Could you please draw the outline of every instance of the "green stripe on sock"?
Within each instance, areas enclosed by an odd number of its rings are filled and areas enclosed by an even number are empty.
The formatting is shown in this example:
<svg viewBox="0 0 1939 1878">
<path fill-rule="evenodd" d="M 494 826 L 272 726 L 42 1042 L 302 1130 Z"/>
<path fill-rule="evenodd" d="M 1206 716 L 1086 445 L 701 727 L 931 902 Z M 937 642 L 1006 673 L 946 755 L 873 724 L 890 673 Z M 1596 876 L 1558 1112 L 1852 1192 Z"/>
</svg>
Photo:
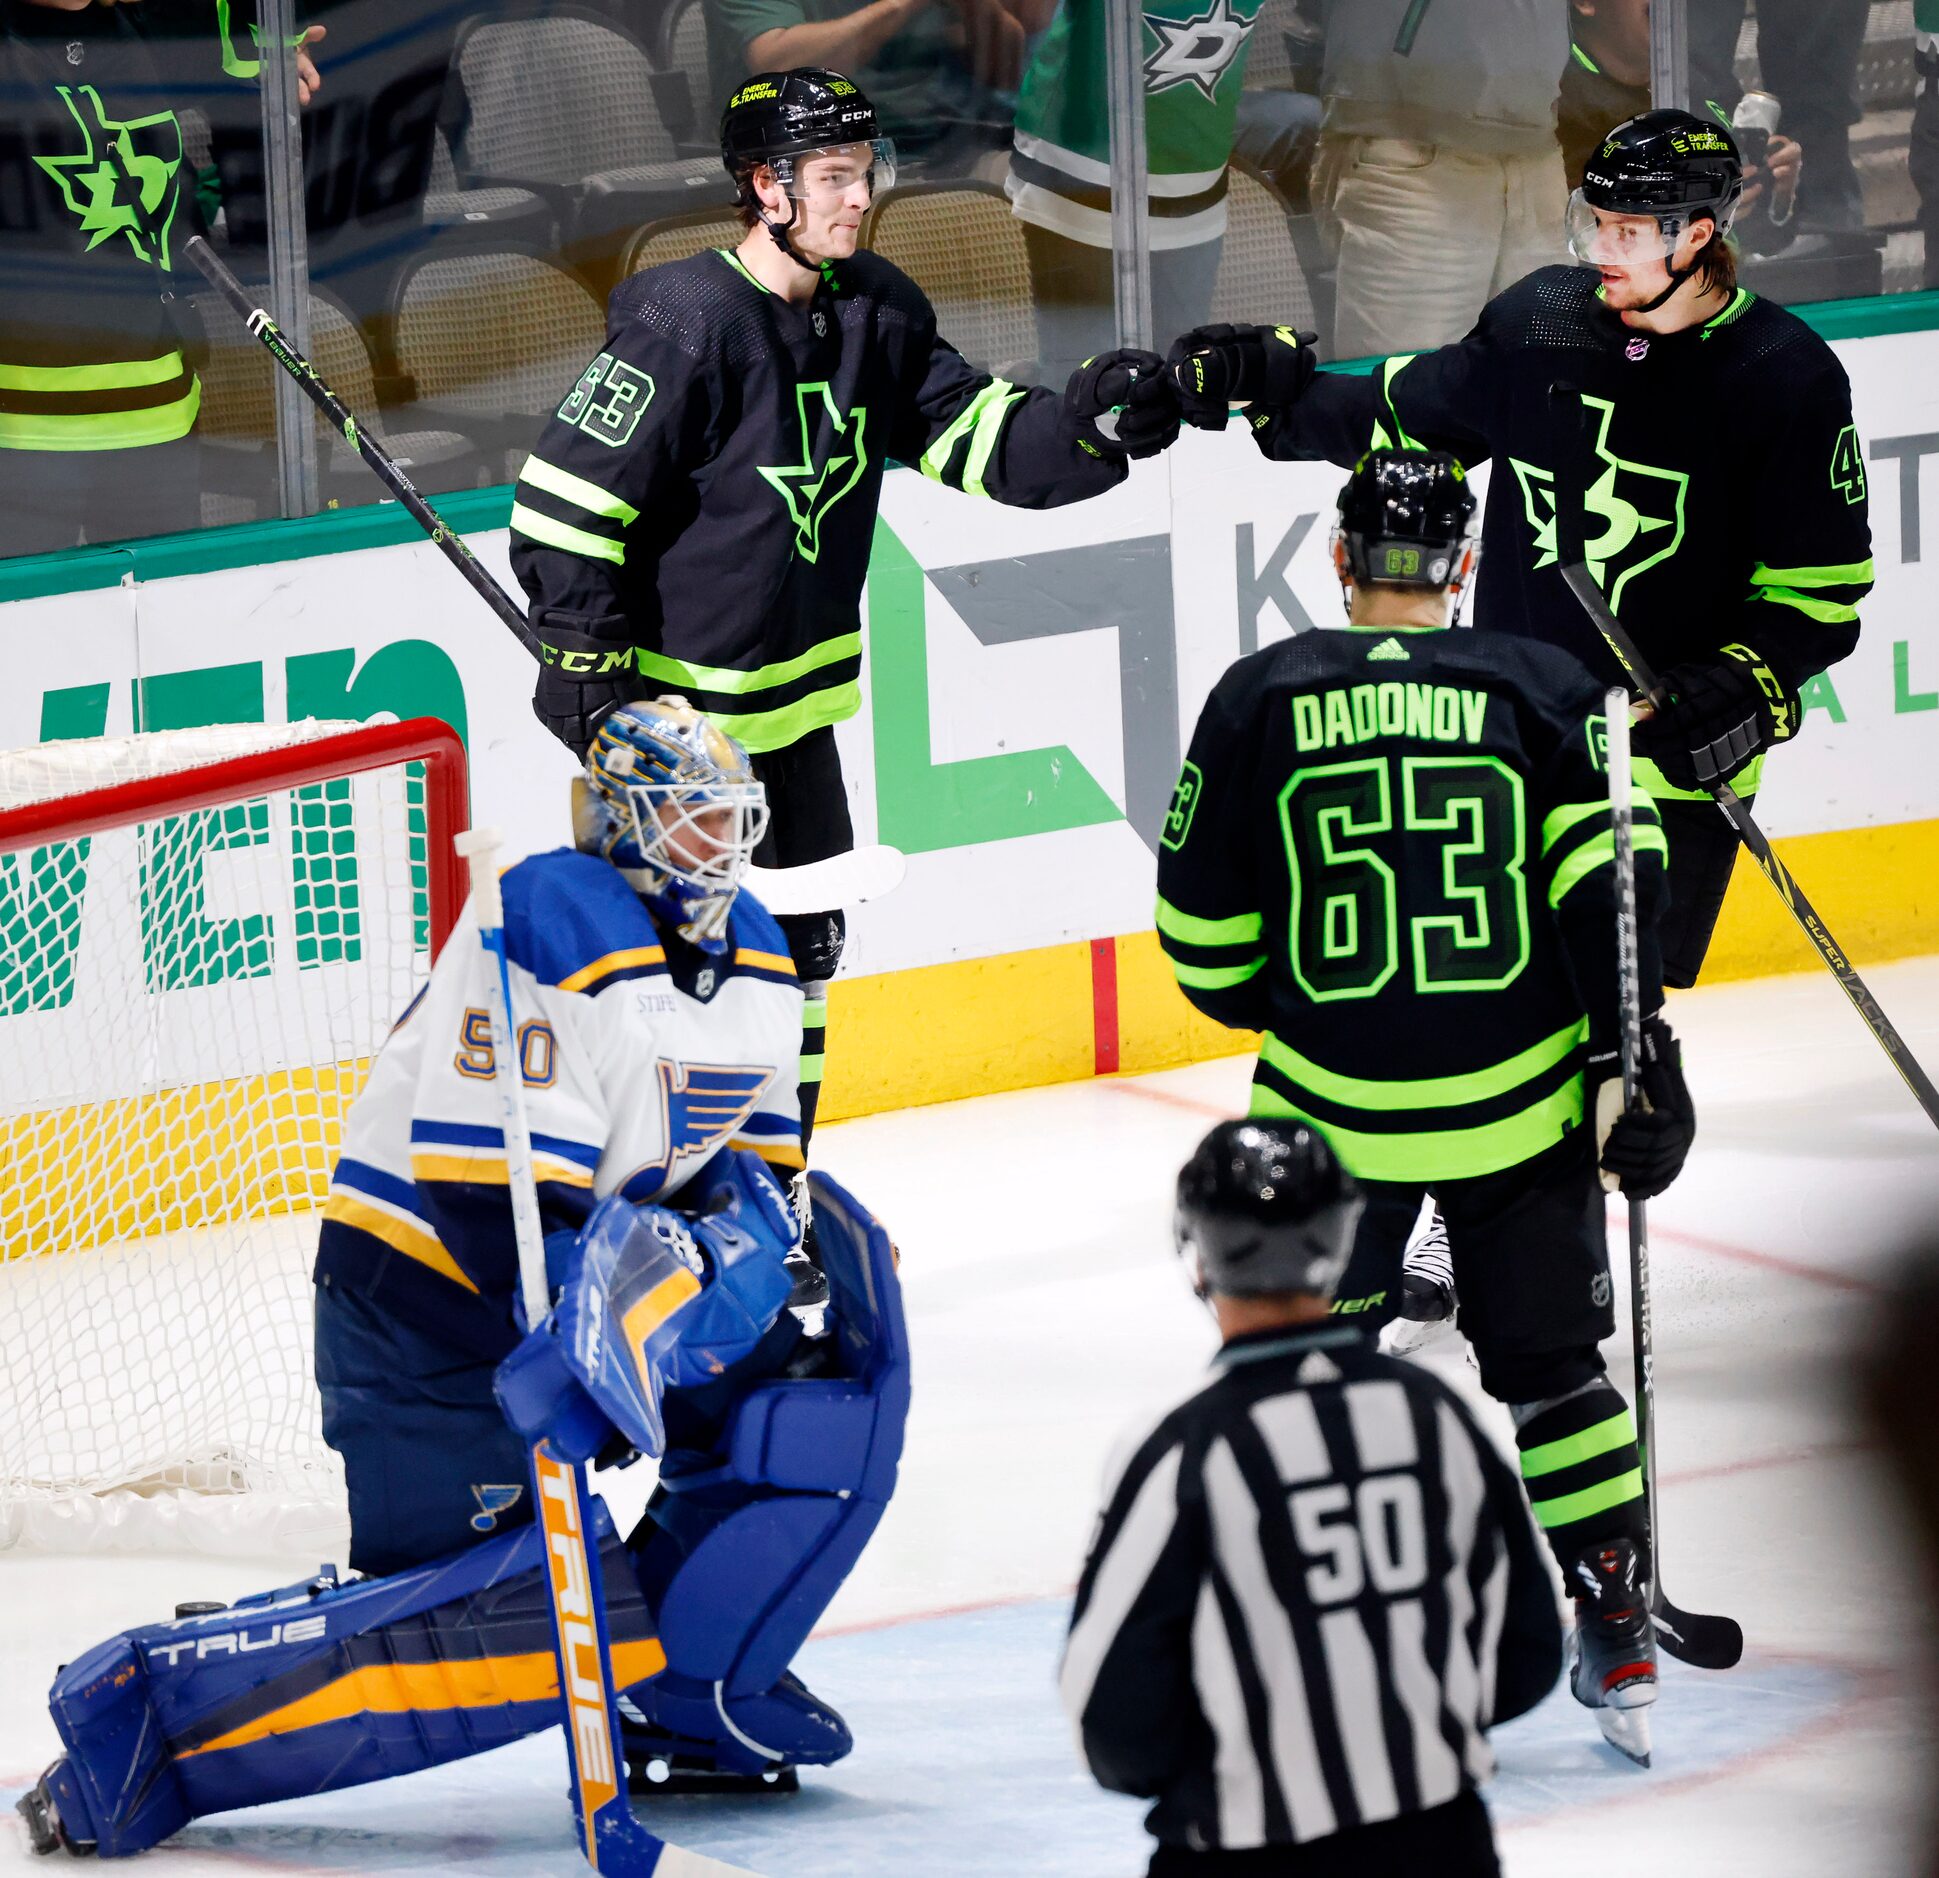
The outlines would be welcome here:
<svg viewBox="0 0 1939 1878">
<path fill-rule="evenodd" d="M 1643 1497 L 1643 1474 L 1639 1466 L 1612 1479 L 1554 1499 L 1531 1501 L 1531 1509 L 1539 1525 L 1547 1531 L 1566 1526 Z"/>
<path fill-rule="evenodd" d="M 819 1082 L 822 1078 L 825 1060 L 824 1055 L 818 1053 L 813 1055 L 803 1054 L 799 1060 L 798 1080 L 802 1082 Z"/>
<path fill-rule="evenodd" d="M 1627 1408 L 1575 1434 L 1525 1449 L 1520 1456 L 1522 1477 L 1529 1479 L 1552 1473 L 1610 1451 L 1634 1440 L 1634 1431 Z"/>
</svg>

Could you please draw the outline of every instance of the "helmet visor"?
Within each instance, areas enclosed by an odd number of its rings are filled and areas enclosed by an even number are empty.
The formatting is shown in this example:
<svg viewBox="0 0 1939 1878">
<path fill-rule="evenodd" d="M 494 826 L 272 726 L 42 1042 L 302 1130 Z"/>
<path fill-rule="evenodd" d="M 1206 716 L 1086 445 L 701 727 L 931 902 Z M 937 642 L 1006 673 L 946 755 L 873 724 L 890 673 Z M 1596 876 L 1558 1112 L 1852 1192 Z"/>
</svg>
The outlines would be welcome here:
<svg viewBox="0 0 1939 1878">
<path fill-rule="evenodd" d="M 859 180 L 867 183 L 869 200 L 894 186 L 898 167 L 893 139 L 882 136 L 867 142 L 805 150 L 772 158 L 769 166 L 786 193 L 821 211 L 837 208 Z"/>
<path fill-rule="evenodd" d="M 1620 213 L 1591 206 L 1580 188 L 1569 199 L 1566 224 L 1570 250 L 1578 261 L 1594 266 L 1623 267 L 1643 264 L 1672 257 L 1693 216 L 1683 209 L 1643 213 Z"/>
</svg>

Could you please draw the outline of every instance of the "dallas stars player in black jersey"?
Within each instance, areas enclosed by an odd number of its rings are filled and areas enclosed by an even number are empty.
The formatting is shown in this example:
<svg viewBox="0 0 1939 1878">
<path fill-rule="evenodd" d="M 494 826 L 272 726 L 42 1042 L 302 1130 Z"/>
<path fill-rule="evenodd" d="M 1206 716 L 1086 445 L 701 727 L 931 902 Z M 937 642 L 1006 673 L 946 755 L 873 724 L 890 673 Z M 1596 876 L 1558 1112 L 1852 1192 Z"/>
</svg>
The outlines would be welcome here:
<svg viewBox="0 0 1939 1878">
<path fill-rule="evenodd" d="M 804 866 L 854 845 L 832 726 L 859 709 L 860 606 L 885 464 L 899 459 L 952 488 L 1024 508 L 1049 508 L 1105 492 L 1125 479 L 1128 457 L 1155 454 L 1177 435 L 1177 413 L 1156 354 L 1118 351 L 1087 362 L 1060 396 L 975 372 L 941 336 L 923 291 L 886 261 L 856 247 L 873 190 L 893 182 L 893 153 L 864 94 L 837 72 L 807 69 L 753 76 L 730 99 L 722 120 L 722 158 L 739 191 L 746 235 L 738 245 L 644 271 L 612 293 L 606 341 L 548 424 L 518 480 L 511 555 L 544 653 L 534 710 L 578 754 L 599 711 L 620 699 L 678 691 L 751 752 L 772 812 L 760 864 Z M 837 911 L 782 919 L 808 998 L 802 1070 L 803 1142 L 819 1091 L 824 990 L 842 950 L 842 916 Z"/>
<path fill-rule="evenodd" d="M 1483 1388 L 1512 1408 L 1529 1499 L 1579 1604 L 1575 1691 L 1631 1749 L 1655 1692 L 1654 1641 L 1638 1587 L 1647 1574 L 1646 1508 L 1633 1423 L 1597 1347 L 1615 1329 L 1598 1167 L 1634 1195 L 1659 1193 L 1679 1171 L 1695 1130 L 1676 1043 L 1661 1015 L 1661 963 L 1651 920 L 1662 892 L 1663 829 L 1646 798 L 1635 819 L 1648 1113 L 1620 1114 L 1615 874 L 1600 685 L 1572 654 L 1525 638 L 1444 630 L 1472 565 L 1473 498 L 1452 456 L 1381 449 L 1363 459 L 1343 493 L 1334 553 L 1350 598 L 1350 630 L 1309 632 L 1239 660 L 1204 705 L 1160 847 L 1157 926 L 1185 996 L 1218 1022 L 1265 1032 L 1253 1084 L 1252 1114 L 1298 1118 L 1322 1130 L 1369 1200 L 1333 1310 L 1372 1331 L 1393 1311 L 1405 1237 L 1427 1192 L 1439 1200 Z"/>
<path fill-rule="evenodd" d="M 1766 749 L 1797 731 L 1800 689 L 1855 646 L 1859 603 L 1873 581 L 1865 475 L 1845 373 L 1829 347 L 1792 314 L 1739 288 L 1727 235 L 1743 183 L 1739 156 L 1724 129 L 1683 112 L 1652 111 L 1616 127 L 1596 150 L 1570 207 L 1570 243 L 1584 267 L 1542 269 L 1495 298 L 1459 344 L 1382 362 L 1369 377 L 1314 376 L 1311 356 L 1285 328 L 1205 328 L 1181 338 L 1173 352 L 1187 421 L 1222 428 L 1230 400 L 1250 400 L 1246 416 L 1261 451 L 1276 459 L 1326 458 L 1346 466 L 1380 442 L 1446 448 L 1468 465 L 1493 458 L 1484 532 L 1489 555 L 1476 624 L 1570 648 L 1611 684 L 1624 677 L 1560 579 L 1558 562 L 1578 552 L 1639 648 L 1670 687 L 1672 706 L 1636 730 L 1640 782 L 1659 800 L 1669 841 L 1671 894 L 1662 935 L 1666 984 L 1694 984 L 1722 903 L 1738 841 L 1702 785 L 1727 779 L 1746 798 L 1755 791 Z"/>
</svg>

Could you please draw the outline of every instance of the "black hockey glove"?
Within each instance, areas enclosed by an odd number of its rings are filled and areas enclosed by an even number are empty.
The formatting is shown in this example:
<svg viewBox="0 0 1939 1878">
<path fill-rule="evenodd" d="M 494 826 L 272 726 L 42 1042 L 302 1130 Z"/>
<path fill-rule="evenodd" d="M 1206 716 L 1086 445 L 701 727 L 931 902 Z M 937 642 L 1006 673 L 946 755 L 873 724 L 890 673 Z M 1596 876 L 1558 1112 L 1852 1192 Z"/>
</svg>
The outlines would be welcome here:
<svg viewBox="0 0 1939 1878">
<path fill-rule="evenodd" d="M 539 721 L 582 761 L 600 716 L 613 705 L 653 695 L 652 682 L 633 668 L 634 646 L 625 639 L 626 623 L 619 615 L 592 617 L 551 609 L 534 612 L 530 624 L 541 645 L 541 659 L 532 706 Z"/>
<path fill-rule="evenodd" d="M 1157 354 L 1136 349 L 1120 349 L 1098 355 L 1078 368 L 1068 382 L 1063 398 L 1066 425 L 1082 447 L 1108 457 L 1140 459 L 1157 455 L 1175 440 L 1180 427 L 1179 411 L 1164 373 L 1164 362 Z"/>
<path fill-rule="evenodd" d="M 1721 647 L 1722 661 L 1714 665 L 1681 665 L 1662 674 L 1667 701 L 1633 728 L 1633 749 L 1656 763 L 1672 786 L 1687 790 L 1714 788 L 1768 746 L 1793 736 L 1799 719 L 1799 705 L 1753 649 L 1741 645 Z"/>
<path fill-rule="evenodd" d="M 1586 1066 L 1587 1106 L 1595 1125 L 1603 1187 L 1645 1201 L 1665 1191 L 1682 1169 L 1695 1135 L 1695 1112 L 1682 1074 L 1680 1047 L 1661 1013 L 1644 1018 L 1641 1029 L 1640 1102 L 1634 1110 L 1624 1111 L 1619 1051 L 1613 1049 L 1591 1053 Z"/>
<path fill-rule="evenodd" d="M 1212 324 L 1190 330 L 1175 340 L 1166 362 L 1184 421 L 1200 429 L 1223 430 L 1231 407 L 1249 403 L 1280 410 L 1296 403 L 1318 368 L 1312 347 L 1317 336 L 1285 327 Z"/>
</svg>

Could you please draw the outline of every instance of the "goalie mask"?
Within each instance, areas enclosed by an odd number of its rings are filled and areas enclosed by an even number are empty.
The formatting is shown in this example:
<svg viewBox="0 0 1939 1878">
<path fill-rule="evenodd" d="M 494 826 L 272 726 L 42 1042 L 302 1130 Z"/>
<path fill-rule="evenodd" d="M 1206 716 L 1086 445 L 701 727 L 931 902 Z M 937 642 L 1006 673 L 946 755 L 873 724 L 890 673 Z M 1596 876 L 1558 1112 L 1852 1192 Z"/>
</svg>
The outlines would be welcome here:
<svg viewBox="0 0 1939 1878">
<path fill-rule="evenodd" d="M 765 792 L 741 747 L 678 696 L 619 705 L 601 721 L 586 754 L 584 776 L 574 781 L 575 844 L 615 864 L 660 920 L 703 951 L 725 951 L 728 915 L 748 864 L 768 825 Z"/>
</svg>

